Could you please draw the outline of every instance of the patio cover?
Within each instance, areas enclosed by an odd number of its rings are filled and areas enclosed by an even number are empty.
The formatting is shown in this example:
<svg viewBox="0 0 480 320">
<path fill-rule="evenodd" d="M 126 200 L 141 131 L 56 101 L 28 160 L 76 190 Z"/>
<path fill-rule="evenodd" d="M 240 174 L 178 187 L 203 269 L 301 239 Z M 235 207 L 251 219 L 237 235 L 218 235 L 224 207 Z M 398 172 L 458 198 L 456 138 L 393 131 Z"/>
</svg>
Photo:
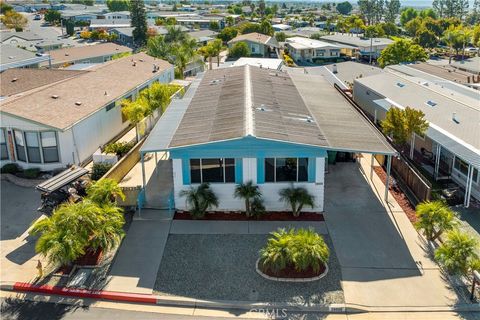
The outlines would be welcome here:
<svg viewBox="0 0 480 320">
<path fill-rule="evenodd" d="M 44 192 L 52 192 L 57 190 L 69 184 L 88 173 L 89 171 L 82 167 L 72 166 L 72 167 L 62 172 L 40 184 L 36 186 L 36 190 L 37 189 Z"/>
</svg>

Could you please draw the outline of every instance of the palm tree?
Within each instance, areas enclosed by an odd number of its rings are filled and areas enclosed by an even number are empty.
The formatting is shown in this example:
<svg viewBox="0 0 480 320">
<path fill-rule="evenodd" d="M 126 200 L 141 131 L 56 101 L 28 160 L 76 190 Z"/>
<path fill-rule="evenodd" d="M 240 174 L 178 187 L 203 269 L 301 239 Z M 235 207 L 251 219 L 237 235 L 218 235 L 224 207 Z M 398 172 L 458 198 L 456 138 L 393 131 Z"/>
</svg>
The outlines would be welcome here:
<svg viewBox="0 0 480 320">
<path fill-rule="evenodd" d="M 212 207 L 218 207 L 219 203 L 218 199 L 214 192 L 210 188 L 209 183 L 203 183 L 196 187 L 191 187 L 187 190 L 180 191 L 180 197 L 185 197 L 190 212 L 193 218 L 198 218 L 203 217 L 208 209 Z"/>
<path fill-rule="evenodd" d="M 425 202 L 417 205 L 416 209 L 416 213 L 418 220 L 414 226 L 418 229 L 422 229 L 427 239 L 428 240 L 433 241 L 439 237 L 443 232 L 453 229 L 455 225 L 455 214 L 444 202 L 440 201 L 434 201 L 432 202 Z"/>
<path fill-rule="evenodd" d="M 100 205 L 114 203 L 118 197 L 119 198 L 125 201 L 125 196 L 121 188 L 115 180 L 107 178 L 98 181 L 90 185 L 87 189 L 87 195 L 89 199 L 96 203 Z"/>
<path fill-rule="evenodd" d="M 172 25 L 173 26 L 167 26 L 167 33 L 165 36 L 165 42 L 169 43 L 176 42 L 182 42 L 186 40 L 187 38 L 187 34 L 183 31 L 182 30 L 180 26 L 176 26 Z"/>
<path fill-rule="evenodd" d="M 107 250 L 119 243 L 124 234 L 123 227 L 124 223 L 123 210 L 110 203 L 101 205 L 89 199 L 76 203 L 66 203 L 57 208 L 52 215 L 35 223 L 30 232 L 33 235 L 39 235 L 35 248 L 36 252 L 41 254 L 47 257 L 48 261 L 54 265 L 67 265 L 81 257 L 89 250 L 94 252 L 100 249 Z"/>
<path fill-rule="evenodd" d="M 217 67 L 219 67 L 220 63 L 220 54 L 223 48 L 222 41 L 219 39 L 215 39 L 214 41 L 210 43 L 211 47 L 212 47 L 211 51 L 213 56 L 217 57 Z"/>
<path fill-rule="evenodd" d="M 286 204 L 290 205 L 293 213 L 294 217 L 298 217 L 301 211 L 304 206 L 310 206 L 312 209 L 315 205 L 314 196 L 310 194 L 306 188 L 302 187 L 295 187 L 293 186 L 286 188 L 280 190 L 279 193 L 280 197 L 280 201 L 284 201 Z"/>
<path fill-rule="evenodd" d="M 479 257 L 477 253 L 478 251 L 478 241 L 474 238 L 457 230 L 453 230 L 448 233 L 447 239 L 435 252 L 435 259 L 443 265 L 450 274 L 465 275 L 471 270 L 473 266 L 478 266 Z"/>
<path fill-rule="evenodd" d="M 252 181 L 248 181 L 248 182 L 237 185 L 234 192 L 234 197 L 236 198 L 240 198 L 244 199 L 245 203 L 246 217 L 250 217 L 252 213 L 252 201 L 255 199 L 259 199 L 262 195 L 260 191 L 258 186 L 254 185 Z"/>
</svg>

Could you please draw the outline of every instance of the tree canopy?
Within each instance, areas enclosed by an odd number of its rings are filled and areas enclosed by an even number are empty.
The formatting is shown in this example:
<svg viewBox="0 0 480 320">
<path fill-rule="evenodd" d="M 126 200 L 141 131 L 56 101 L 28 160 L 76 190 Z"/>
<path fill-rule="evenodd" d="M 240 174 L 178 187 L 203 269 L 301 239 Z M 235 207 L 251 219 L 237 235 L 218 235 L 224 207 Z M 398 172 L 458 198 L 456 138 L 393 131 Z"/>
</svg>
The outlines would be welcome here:
<svg viewBox="0 0 480 320">
<path fill-rule="evenodd" d="M 421 110 L 417 110 L 409 107 L 402 109 L 396 107 L 392 107 L 387 111 L 385 119 L 381 122 L 382 131 L 387 135 L 392 137 L 394 143 L 401 145 L 405 145 L 412 137 L 414 133 L 420 136 L 424 136 L 425 133 L 429 126 L 428 122 L 424 119 L 425 115 Z"/>
<path fill-rule="evenodd" d="M 379 64 L 382 68 L 388 65 L 410 62 L 421 61 L 425 61 L 427 58 L 427 54 L 423 48 L 417 44 L 414 44 L 412 41 L 404 39 L 397 39 L 394 43 L 389 45 L 382 51 L 378 60 Z"/>
<path fill-rule="evenodd" d="M 147 40 L 147 26 L 145 6 L 143 0 L 131 0 L 129 8 L 130 8 L 131 20 L 131 26 L 134 27 L 133 33 L 133 37 L 134 41 L 137 45 L 141 46 L 145 44 Z"/>
<path fill-rule="evenodd" d="M 228 52 L 229 57 L 237 58 L 242 57 L 249 57 L 251 53 L 249 48 L 247 44 L 244 42 L 237 42 L 230 48 L 229 53 Z"/>
<path fill-rule="evenodd" d="M 28 19 L 26 17 L 12 9 L 13 10 L 9 10 L 0 18 L 2 22 L 7 28 L 14 29 L 18 32 L 18 31 L 22 31 L 26 27 L 28 23 Z"/>
<path fill-rule="evenodd" d="M 107 0 L 106 2 L 107 8 L 108 6 L 109 11 L 114 12 L 124 11 L 128 11 L 129 9 L 130 1 L 128 0 Z"/>
<path fill-rule="evenodd" d="M 336 9 L 340 14 L 347 15 L 351 12 L 353 8 L 350 2 L 346 1 L 339 3 L 336 5 Z"/>
</svg>

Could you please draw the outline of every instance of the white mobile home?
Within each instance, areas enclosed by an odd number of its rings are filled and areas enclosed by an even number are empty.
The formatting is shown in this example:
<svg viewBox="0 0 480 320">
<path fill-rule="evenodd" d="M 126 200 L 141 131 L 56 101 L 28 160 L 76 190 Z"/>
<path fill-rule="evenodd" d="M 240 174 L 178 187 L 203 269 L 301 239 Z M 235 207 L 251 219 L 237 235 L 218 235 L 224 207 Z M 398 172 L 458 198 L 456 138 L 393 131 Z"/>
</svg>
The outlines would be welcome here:
<svg viewBox="0 0 480 320">
<path fill-rule="evenodd" d="M 0 104 L 1 126 L 1 165 L 8 163 L 16 163 L 25 168 L 37 167 L 45 171 L 64 167 L 70 164 L 80 164 L 89 159 L 96 149 L 107 143 L 131 124 L 122 116 L 120 100 L 134 98 L 142 90 L 156 81 L 168 83 L 174 79 L 173 66 L 163 60 L 159 60 L 142 53 L 108 62 L 85 72 L 80 72 L 64 79 L 26 91 L 20 94 L 13 94 L 3 99 Z M 29 79 L 18 78 L 14 81 L 20 85 Z"/>
</svg>

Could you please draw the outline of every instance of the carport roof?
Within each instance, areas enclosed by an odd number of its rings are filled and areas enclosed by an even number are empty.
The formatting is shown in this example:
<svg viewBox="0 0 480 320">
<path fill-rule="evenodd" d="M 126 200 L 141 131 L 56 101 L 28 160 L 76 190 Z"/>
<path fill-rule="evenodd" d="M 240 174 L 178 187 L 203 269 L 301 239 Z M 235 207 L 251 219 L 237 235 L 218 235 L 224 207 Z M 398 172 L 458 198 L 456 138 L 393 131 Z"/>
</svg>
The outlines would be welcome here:
<svg viewBox="0 0 480 320">
<path fill-rule="evenodd" d="M 196 79 L 183 99 L 173 101 L 152 132 L 141 149 L 142 153 L 164 150 L 236 139 L 248 136 L 252 136 L 262 139 L 320 147 L 325 149 L 355 152 L 368 152 L 382 154 L 394 154 L 395 151 L 378 131 L 359 113 L 326 81 L 320 76 L 287 73 L 258 68 L 246 66 L 218 69 L 206 72 L 202 79 Z"/>
</svg>

